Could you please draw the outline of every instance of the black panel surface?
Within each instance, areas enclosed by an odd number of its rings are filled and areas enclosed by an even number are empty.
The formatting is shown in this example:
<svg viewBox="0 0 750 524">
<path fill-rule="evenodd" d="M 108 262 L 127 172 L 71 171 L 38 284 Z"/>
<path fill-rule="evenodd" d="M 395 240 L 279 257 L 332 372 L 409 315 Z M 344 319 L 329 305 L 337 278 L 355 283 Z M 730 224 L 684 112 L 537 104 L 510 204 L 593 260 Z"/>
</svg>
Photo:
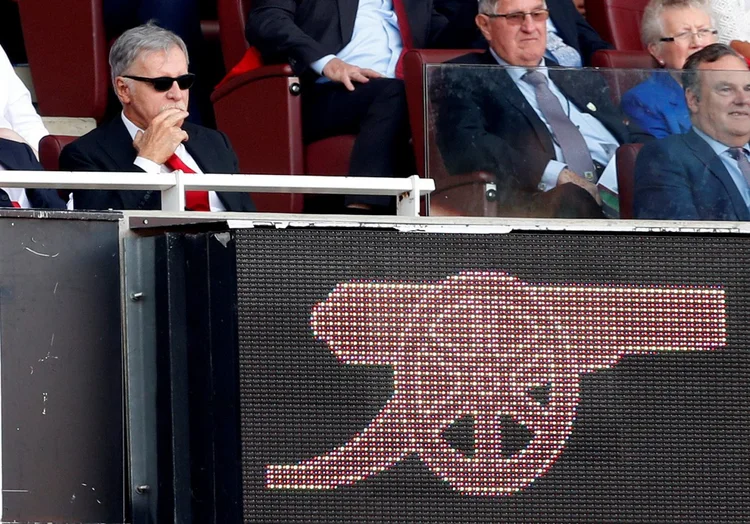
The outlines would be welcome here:
<svg viewBox="0 0 750 524">
<path fill-rule="evenodd" d="M 120 286 L 117 214 L 105 215 L 18 211 L 1 214 L 0 221 L 0 351 L 2 414 L 2 521 L 42 522 L 126 522 L 124 497 L 123 378 L 120 321 Z"/>
<path fill-rule="evenodd" d="M 244 514 L 247 522 L 686 522 L 743 520 L 750 510 L 750 439 L 748 346 L 750 341 L 750 239 L 737 236 L 529 233 L 498 235 L 433 234 L 367 230 L 252 230 L 237 231 L 237 251 Z M 547 289 L 572 285 L 617 295 L 619 288 L 722 291 L 725 298 L 721 322 L 726 321 L 726 343 L 701 350 L 656 351 L 622 355 L 608 365 L 580 374 L 580 396 L 566 411 L 575 415 L 571 432 L 555 461 L 524 486 L 507 494 L 469 494 L 435 473 L 413 452 L 384 471 L 345 486 L 295 489 L 266 487 L 268 465 L 293 465 L 340 448 L 364 430 L 394 395 L 394 372 L 392 366 L 347 364 L 337 359 L 328 343 L 314 335 L 311 323 L 339 284 L 365 281 L 374 286 L 425 284 L 415 295 L 431 293 L 429 285 L 468 271 L 503 273 Z M 534 435 L 507 415 L 494 425 L 502 433 L 503 457 L 510 457 L 524 448 Z M 453 424 L 442 436 L 469 461 L 475 452 L 471 419 L 465 418 Z M 510 383 L 514 365 L 535 354 L 537 345 L 505 353 L 506 375 L 494 374 L 499 389 Z M 673 306 L 678 331 L 695 319 L 695 304 L 679 299 Z M 540 386 L 526 393 L 542 407 L 551 392 Z M 506 329 L 498 317 L 488 317 L 489 329 Z M 703 343 L 697 335 L 686 344 L 693 350 Z M 369 331 L 386 341 L 388 328 Z M 423 321 L 440 326 L 441 320 L 427 315 Z M 596 312 L 582 324 L 597 326 Z M 487 473 L 487 486 L 497 485 L 497 478 Z M 543 352 L 536 364 L 552 365 Z M 441 399 L 424 399 L 441 410 Z M 625 304 L 622 323 L 632 321 Z M 384 310 L 395 302 L 391 296 L 383 301 Z M 409 329 L 418 329 L 420 319 L 412 320 Z M 342 330 L 354 325 L 343 319 Z"/>
</svg>

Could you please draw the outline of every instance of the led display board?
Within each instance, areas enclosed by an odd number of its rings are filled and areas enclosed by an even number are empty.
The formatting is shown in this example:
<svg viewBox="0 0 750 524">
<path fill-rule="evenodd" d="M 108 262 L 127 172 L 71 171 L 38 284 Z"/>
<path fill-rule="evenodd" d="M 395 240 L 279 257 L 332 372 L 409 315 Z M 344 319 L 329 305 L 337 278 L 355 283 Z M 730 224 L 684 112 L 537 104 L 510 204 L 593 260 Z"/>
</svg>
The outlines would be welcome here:
<svg viewBox="0 0 750 524">
<path fill-rule="evenodd" d="M 243 497 L 246 522 L 503 522 L 679 522 L 741 519 L 748 511 L 749 468 L 748 359 L 750 238 L 728 235 L 538 232 L 495 234 L 412 233 L 387 230 L 298 229 L 236 231 Z"/>
</svg>

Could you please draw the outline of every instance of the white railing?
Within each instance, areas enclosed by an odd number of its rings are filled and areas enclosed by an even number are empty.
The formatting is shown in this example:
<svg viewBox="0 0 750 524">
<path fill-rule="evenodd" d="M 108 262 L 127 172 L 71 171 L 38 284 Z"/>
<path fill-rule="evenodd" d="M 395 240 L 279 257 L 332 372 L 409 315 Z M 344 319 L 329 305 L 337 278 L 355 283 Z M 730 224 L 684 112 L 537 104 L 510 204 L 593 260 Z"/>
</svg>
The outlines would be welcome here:
<svg viewBox="0 0 750 524">
<path fill-rule="evenodd" d="M 432 179 L 421 178 L 416 175 L 406 178 L 346 177 L 328 176 L 216 174 L 187 174 L 180 171 L 166 174 L 156 174 L 121 172 L 16 171 L 0 171 L 0 187 L 15 188 L 130 190 L 146 190 L 161 191 L 162 211 L 182 211 L 185 207 L 185 190 L 194 190 L 237 192 L 294 193 L 320 194 L 395 196 L 397 200 L 397 215 L 402 216 L 419 216 L 421 196 L 434 191 L 435 185 Z"/>
</svg>

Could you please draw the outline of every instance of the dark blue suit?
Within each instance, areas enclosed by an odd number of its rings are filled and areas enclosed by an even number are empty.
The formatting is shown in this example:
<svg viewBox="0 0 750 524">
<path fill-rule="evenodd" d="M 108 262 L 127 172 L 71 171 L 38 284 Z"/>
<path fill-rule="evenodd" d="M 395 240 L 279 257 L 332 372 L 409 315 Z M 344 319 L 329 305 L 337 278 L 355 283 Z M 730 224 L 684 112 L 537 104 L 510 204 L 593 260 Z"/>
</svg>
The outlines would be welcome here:
<svg viewBox="0 0 750 524">
<path fill-rule="evenodd" d="M 691 129 L 691 124 L 689 112 L 682 87 L 666 71 L 652 74 L 648 79 L 631 89 L 623 95 L 621 104 L 623 112 L 627 115 L 644 130 L 658 138 L 663 138 L 672 134 L 679 134 L 684 133 Z"/>
<path fill-rule="evenodd" d="M 634 199 L 634 214 L 636 218 L 687 220 L 717 220 L 750 221 L 750 212 L 734 182 L 719 157 L 705 140 L 691 130 L 687 134 L 672 135 L 643 146 L 636 163 Z"/>
<path fill-rule="evenodd" d="M 5 139 L 0 139 L 0 165 L 8 170 L 44 170 L 36 158 L 31 148 L 25 144 Z M 55 190 L 45 189 L 26 189 L 26 195 L 33 208 L 60 209 L 66 209 L 65 202 L 60 198 Z M 5 191 L 0 190 L 0 207 L 13 207 L 10 199 Z"/>
</svg>

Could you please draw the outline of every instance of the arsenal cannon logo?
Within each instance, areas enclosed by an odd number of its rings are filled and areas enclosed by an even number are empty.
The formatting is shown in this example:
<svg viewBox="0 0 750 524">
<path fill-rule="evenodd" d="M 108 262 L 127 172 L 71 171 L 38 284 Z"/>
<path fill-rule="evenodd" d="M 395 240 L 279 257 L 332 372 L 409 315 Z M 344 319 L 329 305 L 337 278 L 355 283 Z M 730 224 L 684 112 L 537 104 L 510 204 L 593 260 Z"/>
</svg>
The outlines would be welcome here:
<svg viewBox="0 0 750 524">
<path fill-rule="evenodd" d="M 574 429 L 582 374 L 613 367 L 625 355 L 674 351 L 709 351 L 726 345 L 726 314 L 724 290 L 719 287 L 530 284 L 504 272 L 463 272 L 443 280 L 407 283 L 365 280 L 338 284 L 325 300 L 313 308 L 310 322 L 313 332 L 343 364 L 391 366 L 393 370 L 393 394 L 368 426 L 339 448 L 295 464 L 267 465 L 266 487 L 272 489 L 331 489 L 355 483 L 382 472 L 412 454 L 453 489 L 469 495 L 502 496 L 518 492 L 546 473 L 562 453 Z M 469 456 L 452 447 L 443 432 L 462 417 L 473 418 L 474 453 Z M 526 448 L 503 454 L 503 418 L 510 417 L 532 434 Z M 530 393 L 536 387 L 548 392 L 546 400 Z"/>
</svg>

